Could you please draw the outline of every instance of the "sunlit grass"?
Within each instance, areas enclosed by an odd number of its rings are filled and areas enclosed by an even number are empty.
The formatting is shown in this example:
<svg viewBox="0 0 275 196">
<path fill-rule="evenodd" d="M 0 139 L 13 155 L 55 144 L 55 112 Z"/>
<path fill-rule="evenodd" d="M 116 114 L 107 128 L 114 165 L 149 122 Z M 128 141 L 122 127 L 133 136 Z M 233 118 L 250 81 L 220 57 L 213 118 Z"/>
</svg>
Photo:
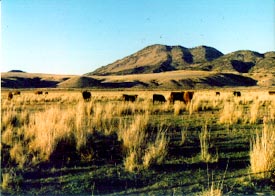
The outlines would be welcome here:
<svg viewBox="0 0 275 196">
<path fill-rule="evenodd" d="M 263 172 L 274 169 L 274 142 L 273 137 L 275 118 L 275 98 L 266 94 L 260 95 L 253 92 L 243 93 L 242 98 L 235 98 L 230 92 L 221 92 L 221 96 L 215 96 L 214 91 L 197 91 L 191 104 L 187 106 L 179 101 L 172 105 L 168 102 L 161 104 L 152 104 L 152 97 L 153 91 L 140 92 L 136 102 L 124 102 L 121 98 L 122 92 L 92 92 L 92 98 L 90 102 L 83 101 L 80 92 L 54 92 L 41 96 L 28 92 L 8 101 L 5 93 L 1 98 L 1 152 L 6 156 L 2 160 L 4 167 L 14 167 L 19 169 L 34 168 L 43 163 L 52 164 L 55 168 L 55 160 L 53 156 L 62 155 L 62 164 L 81 163 L 91 164 L 99 158 L 95 149 L 99 142 L 107 145 L 105 149 L 112 148 L 115 141 L 119 145 L 117 152 L 121 160 L 111 162 L 120 163 L 126 172 L 139 172 L 145 170 L 150 170 L 152 166 L 172 162 L 174 157 L 169 154 L 172 150 L 181 153 L 181 164 L 188 160 L 183 149 L 187 149 L 187 145 L 196 144 L 198 148 L 197 155 L 192 154 L 195 162 L 215 163 L 220 161 L 218 155 L 213 155 L 213 148 L 219 150 L 216 144 L 221 140 L 220 135 L 230 141 L 236 132 L 241 140 L 248 143 L 255 133 L 255 126 L 264 128 L 251 140 L 250 160 L 252 173 Z M 13 177 L 7 171 L 2 177 L 2 188 L 7 189 L 12 185 Z M 214 183 L 205 194 L 220 195 L 221 189 Z M 213 129 L 219 129 L 219 135 L 215 135 L 217 131 L 212 131 L 212 122 L 217 123 Z M 226 127 L 236 131 L 231 134 L 226 133 Z M 163 92 L 167 99 L 169 92 Z M 270 178 L 270 176 L 260 176 L 260 178 Z M 248 127 L 243 131 L 240 126 Z M 107 138 L 114 135 L 113 140 Z M 212 136 L 219 141 L 212 140 Z M 73 152 L 76 156 L 69 154 Z M 67 146 L 71 150 L 66 150 Z M 228 156 L 223 153 L 223 157 Z M 101 140 L 107 140 L 105 143 Z"/>
</svg>

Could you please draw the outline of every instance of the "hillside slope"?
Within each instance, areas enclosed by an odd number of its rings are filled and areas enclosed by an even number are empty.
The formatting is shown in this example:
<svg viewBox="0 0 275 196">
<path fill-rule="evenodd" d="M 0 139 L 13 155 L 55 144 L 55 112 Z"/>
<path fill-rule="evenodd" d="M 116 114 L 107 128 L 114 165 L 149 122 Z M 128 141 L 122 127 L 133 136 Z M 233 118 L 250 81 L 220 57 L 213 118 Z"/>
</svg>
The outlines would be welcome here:
<svg viewBox="0 0 275 196">
<path fill-rule="evenodd" d="M 29 73 L 21 72 L 4 72 L 6 73 L 1 73 L 1 88 L 53 88 L 57 87 L 58 83 L 59 83 L 68 79 L 73 76 L 69 75 L 64 75 L 44 74 Z"/>
<path fill-rule="evenodd" d="M 166 71 L 179 70 L 188 70 L 193 69 L 194 64 L 207 62 L 217 58 L 223 55 L 221 52 L 213 48 L 205 46 L 201 46 L 194 48 L 190 49 L 180 46 L 169 46 L 157 44 L 155 45 L 149 46 L 135 53 L 117 61 L 108 65 L 102 67 L 85 75 L 122 75 L 129 74 L 152 73 L 157 73 Z"/>
<path fill-rule="evenodd" d="M 240 50 L 242 51 L 238 51 L 227 54 L 210 62 L 204 63 L 199 66 L 201 70 L 215 71 L 222 72 L 226 71 L 230 71 L 242 73 L 266 72 L 275 72 L 275 52 L 270 52 L 265 54 L 261 54 L 257 52 L 246 50 Z"/>
<path fill-rule="evenodd" d="M 255 86 L 258 81 L 251 78 L 240 74 L 226 73 L 221 73 L 209 71 L 189 71 L 181 70 L 179 71 L 174 71 L 158 73 L 121 75 L 99 76 L 89 76 L 63 75 L 38 74 L 22 73 L 1 73 L 1 82 L 2 88 L 14 89 L 15 88 L 82 88 L 105 89 L 121 88 L 148 89 L 176 89 L 180 90 L 185 89 L 199 89 L 206 88 L 227 87 L 250 86 Z"/>
</svg>

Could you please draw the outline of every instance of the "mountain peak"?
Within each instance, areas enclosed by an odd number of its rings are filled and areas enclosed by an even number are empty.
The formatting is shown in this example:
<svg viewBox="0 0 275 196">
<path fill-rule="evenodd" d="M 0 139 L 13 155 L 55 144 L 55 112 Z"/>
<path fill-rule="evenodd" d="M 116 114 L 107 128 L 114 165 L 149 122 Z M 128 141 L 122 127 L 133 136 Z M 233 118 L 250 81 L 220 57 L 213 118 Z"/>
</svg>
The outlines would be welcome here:
<svg viewBox="0 0 275 196">
<path fill-rule="evenodd" d="M 193 48 L 190 49 L 190 50 L 194 58 L 194 62 L 192 63 L 201 63 L 209 61 L 211 61 L 220 57 L 223 56 L 223 53 L 212 47 L 207 46 L 203 45 Z"/>
</svg>

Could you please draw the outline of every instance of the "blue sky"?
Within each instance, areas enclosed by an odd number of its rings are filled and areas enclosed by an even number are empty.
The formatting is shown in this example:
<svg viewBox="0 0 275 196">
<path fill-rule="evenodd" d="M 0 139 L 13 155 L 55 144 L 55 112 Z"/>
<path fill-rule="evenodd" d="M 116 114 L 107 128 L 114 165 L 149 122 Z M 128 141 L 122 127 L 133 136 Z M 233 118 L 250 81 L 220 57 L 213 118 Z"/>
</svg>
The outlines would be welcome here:
<svg viewBox="0 0 275 196">
<path fill-rule="evenodd" d="M 131 54 L 149 45 L 155 44 L 180 45 L 189 48 L 204 45 L 214 47 L 225 54 L 233 51 L 247 49 L 262 53 L 275 50 L 275 0 L 269 0 L 138 0 L 1 0 L 1 46 L 2 53 L 1 71 L 6 71 L 17 69 L 35 73 L 78 74 L 82 74 L 92 71 L 101 66 L 106 65 Z"/>
</svg>

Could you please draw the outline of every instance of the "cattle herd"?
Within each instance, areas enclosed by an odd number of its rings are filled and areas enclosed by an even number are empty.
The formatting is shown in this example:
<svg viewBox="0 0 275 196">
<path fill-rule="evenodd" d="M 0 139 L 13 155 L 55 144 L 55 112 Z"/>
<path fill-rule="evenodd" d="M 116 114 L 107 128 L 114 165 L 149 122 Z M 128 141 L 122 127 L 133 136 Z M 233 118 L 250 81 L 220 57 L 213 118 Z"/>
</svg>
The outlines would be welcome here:
<svg viewBox="0 0 275 196">
<path fill-rule="evenodd" d="M 171 92 L 169 98 L 168 97 L 169 102 L 174 104 L 176 100 L 182 102 L 187 105 L 188 104 L 190 103 L 194 95 L 194 91 L 184 91 L 182 92 Z M 161 94 L 153 94 L 152 101 L 153 99 L 153 104 L 158 103 L 163 103 L 167 102 L 166 98 Z M 135 102 L 137 100 L 138 96 L 138 95 L 134 94 L 136 95 L 123 94 L 122 96 L 122 100 L 125 101 Z M 90 101 L 92 96 L 91 92 L 90 92 L 86 90 L 82 91 L 82 96 L 85 102 L 86 101 Z M 11 100 L 14 96 L 22 94 L 21 93 L 21 92 L 17 90 L 12 92 L 10 91 L 8 94 L 8 100 Z M 43 91 L 38 90 L 34 92 L 34 94 L 39 95 L 43 95 L 43 94 L 47 95 L 48 93 L 47 91 L 43 92 Z M 237 97 L 241 97 L 241 92 L 239 91 L 233 91 L 233 96 Z M 269 95 L 275 95 L 275 91 L 268 91 Z M 221 93 L 219 92 L 215 92 L 216 96 L 220 96 Z"/>
<path fill-rule="evenodd" d="M 180 101 L 185 103 L 186 104 L 190 103 L 193 97 L 194 93 L 193 91 L 186 91 L 184 92 L 171 92 L 169 99 L 170 103 L 174 103 L 176 101 Z M 165 103 L 166 101 L 164 95 L 160 94 L 153 94 L 153 104 L 158 103 Z M 123 94 L 122 96 L 122 100 L 125 101 L 133 102 L 137 101 L 138 95 Z M 86 91 L 82 91 L 82 96 L 85 102 L 86 101 L 90 101 L 92 95 L 91 94 L 89 91 L 85 90 Z"/>
<path fill-rule="evenodd" d="M 176 100 L 182 102 L 187 105 L 190 103 L 193 98 L 194 94 L 194 91 L 185 91 L 181 92 L 171 92 L 169 97 L 168 99 L 169 103 L 170 103 L 174 104 Z M 160 94 L 153 94 L 152 98 L 153 102 L 153 104 L 158 103 L 163 103 L 167 102 L 167 101 L 164 95 Z M 137 100 L 138 96 L 138 95 L 134 94 L 136 95 L 123 94 L 122 96 L 122 100 L 125 101 L 135 102 Z M 83 98 L 85 101 L 89 101 L 91 97 L 91 93 L 87 91 L 83 91 L 82 94 Z M 237 97 L 241 97 L 241 92 L 239 91 L 233 91 L 233 96 Z M 268 91 L 269 95 L 275 95 L 275 91 Z M 221 94 L 220 92 L 216 92 L 216 96 L 220 96 Z"/>
</svg>

